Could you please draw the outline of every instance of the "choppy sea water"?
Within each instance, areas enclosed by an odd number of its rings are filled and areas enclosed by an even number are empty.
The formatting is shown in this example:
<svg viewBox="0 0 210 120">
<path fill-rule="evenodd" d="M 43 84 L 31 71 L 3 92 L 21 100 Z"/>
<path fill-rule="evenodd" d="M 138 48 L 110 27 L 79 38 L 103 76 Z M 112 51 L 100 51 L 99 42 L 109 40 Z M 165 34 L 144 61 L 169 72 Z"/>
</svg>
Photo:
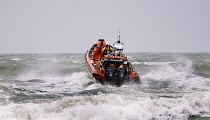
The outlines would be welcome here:
<svg viewBox="0 0 210 120">
<path fill-rule="evenodd" d="M 85 63 L 84 54 L 0 54 L 0 119 L 3 120 L 85 120 L 210 120 L 210 53 L 131 53 L 127 56 L 140 75 L 141 80 L 141 84 L 133 84 L 129 83 L 125 84 L 121 87 L 115 87 L 108 85 L 103 86 L 96 82 L 90 75 Z"/>
</svg>

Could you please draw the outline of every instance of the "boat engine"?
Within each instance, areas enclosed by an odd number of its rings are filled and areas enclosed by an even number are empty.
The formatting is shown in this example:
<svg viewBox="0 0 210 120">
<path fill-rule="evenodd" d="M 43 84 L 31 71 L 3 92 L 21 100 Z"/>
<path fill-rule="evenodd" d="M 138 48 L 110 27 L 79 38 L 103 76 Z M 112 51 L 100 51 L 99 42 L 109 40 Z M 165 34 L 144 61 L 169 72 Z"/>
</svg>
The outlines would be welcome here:
<svg viewBox="0 0 210 120">
<path fill-rule="evenodd" d="M 107 67 L 106 72 L 106 81 L 109 83 L 111 83 L 113 79 L 114 75 L 114 71 L 115 71 L 113 67 Z"/>
<path fill-rule="evenodd" d="M 119 88 L 122 84 L 125 78 L 125 70 L 122 68 L 121 67 L 118 71 L 117 78 L 117 85 Z"/>
</svg>

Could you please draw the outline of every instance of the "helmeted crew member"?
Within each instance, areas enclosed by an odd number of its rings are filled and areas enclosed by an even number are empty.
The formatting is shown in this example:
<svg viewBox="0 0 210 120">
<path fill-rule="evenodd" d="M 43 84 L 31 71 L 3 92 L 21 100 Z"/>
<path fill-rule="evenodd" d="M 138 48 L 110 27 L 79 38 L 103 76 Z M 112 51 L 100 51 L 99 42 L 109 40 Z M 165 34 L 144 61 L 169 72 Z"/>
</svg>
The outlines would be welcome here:
<svg viewBox="0 0 210 120">
<path fill-rule="evenodd" d="M 118 70 L 123 68 L 123 65 L 121 64 L 118 69 Z"/>
<path fill-rule="evenodd" d="M 101 50 L 101 54 L 102 56 L 106 55 L 114 50 L 113 49 L 113 48 L 107 41 L 106 46 L 107 47 L 103 47 Z"/>
</svg>

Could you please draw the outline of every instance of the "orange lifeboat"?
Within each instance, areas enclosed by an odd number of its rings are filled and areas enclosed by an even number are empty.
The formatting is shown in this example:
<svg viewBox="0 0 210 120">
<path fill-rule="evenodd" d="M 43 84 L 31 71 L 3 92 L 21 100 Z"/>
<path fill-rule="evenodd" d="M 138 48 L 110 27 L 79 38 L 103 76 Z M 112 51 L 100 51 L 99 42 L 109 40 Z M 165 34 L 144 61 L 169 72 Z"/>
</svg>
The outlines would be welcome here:
<svg viewBox="0 0 210 120">
<path fill-rule="evenodd" d="M 95 80 L 100 82 L 102 84 L 108 84 L 120 86 L 125 82 L 127 81 L 140 82 L 139 74 L 137 73 L 130 63 L 127 58 L 127 55 L 121 53 L 114 48 L 115 49 L 114 52 L 109 53 L 105 55 L 102 55 L 101 53 L 101 49 L 106 46 L 106 42 L 102 39 L 100 39 L 88 50 L 87 51 L 85 56 L 86 64 L 93 78 L 95 78 Z"/>
</svg>

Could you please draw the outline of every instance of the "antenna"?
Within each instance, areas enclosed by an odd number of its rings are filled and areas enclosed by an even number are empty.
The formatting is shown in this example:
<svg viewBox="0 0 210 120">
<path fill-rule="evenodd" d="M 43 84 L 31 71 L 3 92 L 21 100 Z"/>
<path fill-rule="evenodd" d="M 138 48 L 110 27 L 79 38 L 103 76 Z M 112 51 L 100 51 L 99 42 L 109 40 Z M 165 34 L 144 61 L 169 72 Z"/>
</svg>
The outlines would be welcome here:
<svg viewBox="0 0 210 120">
<path fill-rule="evenodd" d="M 122 34 L 122 30 L 118 30 L 117 34 L 118 36 L 118 41 L 120 41 L 122 37 L 121 38 Z"/>
</svg>

